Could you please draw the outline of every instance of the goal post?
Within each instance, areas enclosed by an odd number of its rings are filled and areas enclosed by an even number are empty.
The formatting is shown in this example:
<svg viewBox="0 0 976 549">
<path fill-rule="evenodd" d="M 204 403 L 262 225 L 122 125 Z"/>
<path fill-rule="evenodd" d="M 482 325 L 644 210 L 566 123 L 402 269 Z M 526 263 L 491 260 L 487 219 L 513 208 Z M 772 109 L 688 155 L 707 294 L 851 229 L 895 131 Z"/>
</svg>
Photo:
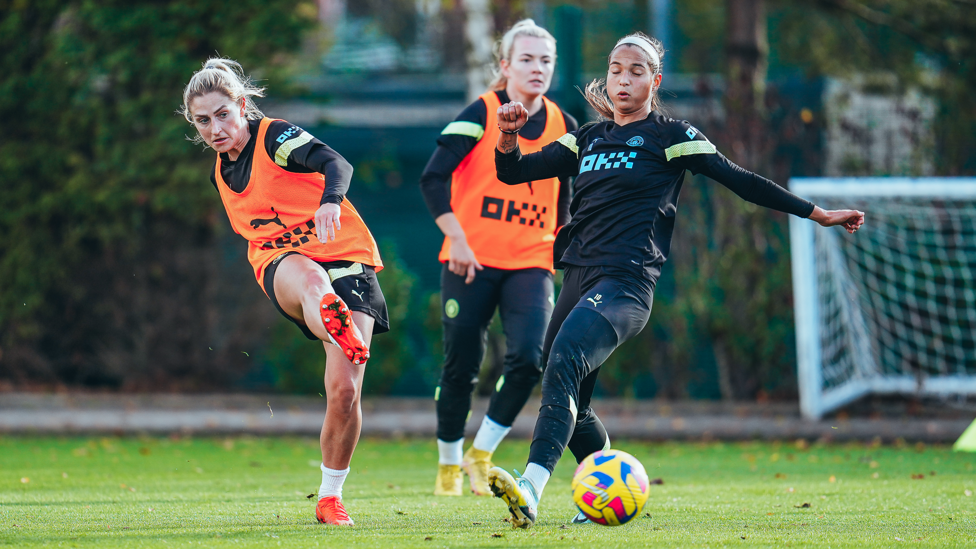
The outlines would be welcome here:
<svg viewBox="0 0 976 549">
<path fill-rule="evenodd" d="M 976 395 L 976 178 L 791 178 L 790 191 L 826 209 L 854 208 L 866 212 L 865 225 L 853 236 L 839 227 L 823 228 L 813 222 L 790 216 L 790 231 L 800 405 L 802 416 L 812 420 L 868 394 Z"/>
</svg>

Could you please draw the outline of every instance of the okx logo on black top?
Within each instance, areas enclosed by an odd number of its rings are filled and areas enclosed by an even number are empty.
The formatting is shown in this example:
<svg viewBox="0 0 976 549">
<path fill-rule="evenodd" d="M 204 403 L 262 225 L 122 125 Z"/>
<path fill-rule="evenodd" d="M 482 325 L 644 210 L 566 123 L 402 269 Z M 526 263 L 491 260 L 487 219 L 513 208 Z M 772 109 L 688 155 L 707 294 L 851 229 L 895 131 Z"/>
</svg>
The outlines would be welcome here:
<svg viewBox="0 0 976 549">
<path fill-rule="evenodd" d="M 508 222 L 517 222 L 521 225 L 536 226 L 541 229 L 545 229 L 545 223 L 541 217 L 547 213 L 547 207 L 525 202 L 518 203 L 513 200 L 508 200 L 506 210 L 506 199 L 484 196 L 482 204 L 481 217 Z"/>
</svg>

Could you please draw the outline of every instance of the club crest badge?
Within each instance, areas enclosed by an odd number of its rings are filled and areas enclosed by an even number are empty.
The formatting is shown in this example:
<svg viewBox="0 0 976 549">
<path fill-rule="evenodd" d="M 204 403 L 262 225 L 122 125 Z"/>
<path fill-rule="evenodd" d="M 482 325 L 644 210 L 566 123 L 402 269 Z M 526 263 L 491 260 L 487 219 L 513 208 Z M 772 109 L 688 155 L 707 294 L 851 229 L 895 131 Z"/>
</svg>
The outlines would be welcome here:
<svg viewBox="0 0 976 549">
<path fill-rule="evenodd" d="M 644 141 L 642 137 L 640 136 L 635 136 L 633 137 L 627 141 L 627 145 L 631 146 L 632 147 L 638 147 L 642 145 L 643 145 Z"/>
</svg>

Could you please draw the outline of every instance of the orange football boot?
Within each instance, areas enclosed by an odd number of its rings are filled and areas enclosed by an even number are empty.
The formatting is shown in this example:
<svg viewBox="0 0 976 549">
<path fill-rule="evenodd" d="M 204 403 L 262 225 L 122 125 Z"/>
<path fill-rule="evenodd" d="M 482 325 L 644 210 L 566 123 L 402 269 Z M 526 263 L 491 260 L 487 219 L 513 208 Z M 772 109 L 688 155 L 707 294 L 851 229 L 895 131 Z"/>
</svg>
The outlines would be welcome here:
<svg viewBox="0 0 976 549">
<path fill-rule="evenodd" d="M 353 321 L 351 311 L 341 299 L 335 293 L 326 293 L 321 300 L 321 316 L 326 329 L 334 342 L 342 349 L 349 360 L 355 364 L 365 364 L 369 357 L 369 351 L 360 331 Z"/>
<path fill-rule="evenodd" d="M 316 510 L 316 516 L 319 522 L 325 524 L 343 526 L 353 526 L 354 523 L 344 508 L 341 499 L 335 496 L 329 496 L 319 499 Z"/>
</svg>

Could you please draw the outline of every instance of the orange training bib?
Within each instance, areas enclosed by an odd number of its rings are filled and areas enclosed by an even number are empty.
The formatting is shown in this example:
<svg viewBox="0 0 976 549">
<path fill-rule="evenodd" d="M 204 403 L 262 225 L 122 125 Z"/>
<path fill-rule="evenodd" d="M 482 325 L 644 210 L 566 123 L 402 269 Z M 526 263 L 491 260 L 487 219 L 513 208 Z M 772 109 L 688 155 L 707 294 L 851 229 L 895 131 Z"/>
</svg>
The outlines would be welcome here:
<svg viewBox="0 0 976 549">
<path fill-rule="evenodd" d="M 221 176 L 221 160 L 218 154 L 215 172 L 220 196 L 234 230 L 248 241 L 248 259 L 252 266 L 258 283 L 263 288 L 264 269 L 278 256 L 289 251 L 296 251 L 316 261 L 351 261 L 373 266 L 378 271 L 383 268 L 375 241 L 359 214 L 348 199 L 341 203 L 341 230 L 336 231 L 336 240 L 324 244 L 319 242 L 313 216 L 318 209 L 325 184 L 324 176 L 319 173 L 293 173 L 276 164 L 268 154 L 264 145 L 267 129 L 274 119 L 265 118 L 261 120 L 254 151 L 250 178 L 243 192 L 237 193 L 230 189 Z"/>
<path fill-rule="evenodd" d="M 466 238 L 480 264 L 501 269 L 543 268 L 552 271 L 554 238 L 557 227 L 557 202 L 560 184 L 557 177 L 514 186 L 505 185 L 497 179 L 494 158 L 499 129 L 493 121 L 500 102 L 494 91 L 480 95 L 486 106 L 488 116 L 482 138 L 453 172 L 451 192 L 451 207 L 465 232 Z M 566 133 L 566 124 L 560 109 L 552 102 L 543 97 L 546 113 L 546 128 L 537 140 L 518 139 L 522 154 L 536 152 Z M 442 263 L 449 260 L 450 240 L 445 238 L 439 258 Z"/>
</svg>

